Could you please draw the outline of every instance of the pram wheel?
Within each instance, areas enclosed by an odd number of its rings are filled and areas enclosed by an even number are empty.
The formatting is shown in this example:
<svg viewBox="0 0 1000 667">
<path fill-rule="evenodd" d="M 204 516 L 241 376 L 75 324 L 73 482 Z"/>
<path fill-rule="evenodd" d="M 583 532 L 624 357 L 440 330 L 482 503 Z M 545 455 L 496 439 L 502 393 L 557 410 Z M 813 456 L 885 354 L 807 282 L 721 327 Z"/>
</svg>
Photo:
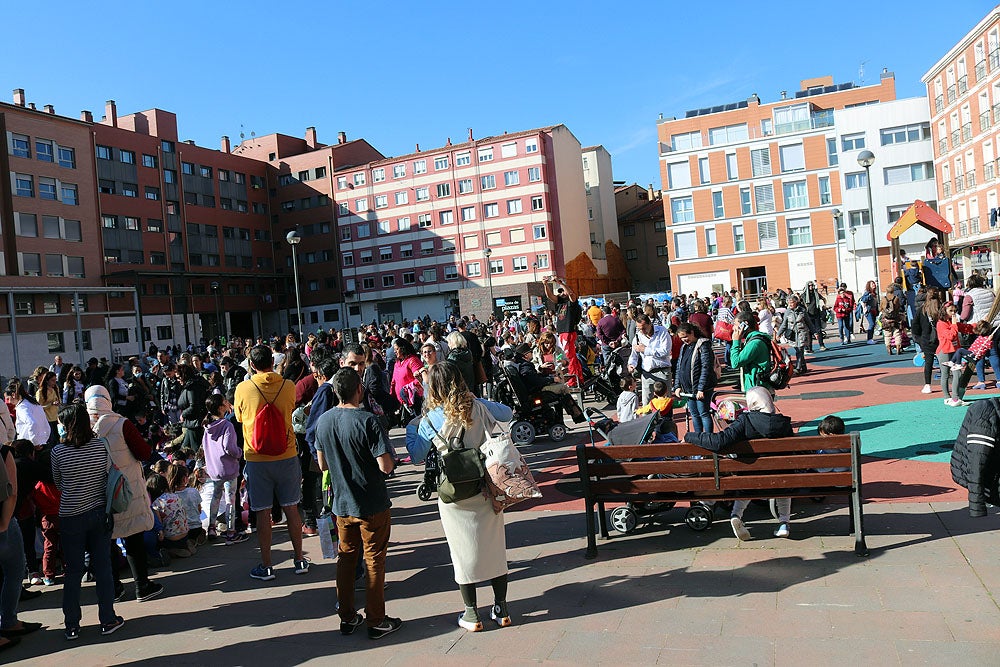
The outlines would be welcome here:
<svg viewBox="0 0 1000 667">
<path fill-rule="evenodd" d="M 536 435 L 535 429 L 531 423 L 523 420 L 512 423 L 510 430 L 510 435 L 515 444 L 520 445 L 527 445 L 532 443 Z"/>
<path fill-rule="evenodd" d="M 712 508 L 701 504 L 695 504 L 688 509 L 685 515 L 685 523 L 693 530 L 700 532 L 705 530 L 710 527 L 713 521 Z"/>
<path fill-rule="evenodd" d="M 433 491 L 427 484 L 421 483 L 417 488 L 416 493 L 419 499 L 423 501 L 427 501 L 431 500 Z"/>
<path fill-rule="evenodd" d="M 634 510 L 629 505 L 616 508 L 610 513 L 610 522 L 613 528 L 620 533 L 624 534 L 628 534 L 635 530 L 637 523 L 637 516 Z"/>
<path fill-rule="evenodd" d="M 548 433 L 550 439 L 555 442 L 561 441 L 566 438 L 567 430 L 564 424 L 554 424 L 549 428 Z"/>
</svg>

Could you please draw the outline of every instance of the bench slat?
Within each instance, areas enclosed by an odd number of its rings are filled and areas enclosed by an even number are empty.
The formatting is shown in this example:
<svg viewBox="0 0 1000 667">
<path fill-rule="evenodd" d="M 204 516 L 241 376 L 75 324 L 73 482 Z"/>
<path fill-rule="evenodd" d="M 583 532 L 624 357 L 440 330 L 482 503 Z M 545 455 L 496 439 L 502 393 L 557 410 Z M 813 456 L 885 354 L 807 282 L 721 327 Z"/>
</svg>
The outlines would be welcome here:
<svg viewBox="0 0 1000 667">
<path fill-rule="evenodd" d="M 686 459 L 675 461 L 643 461 L 599 463 L 588 465 L 587 470 L 592 477 L 603 478 L 619 475 L 679 474 L 684 473 L 702 473 L 714 475 L 714 460 L 710 458 L 698 460 Z"/>
<path fill-rule="evenodd" d="M 725 457 L 719 457 L 719 467 L 720 473 L 737 473 L 746 472 L 749 467 L 754 471 L 781 471 L 792 472 L 820 468 L 851 468 L 851 453 L 831 454 L 794 454 L 732 459 Z"/>
<path fill-rule="evenodd" d="M 789 489 L 793 490 L 817 487 L 852 487 L 852 475 L 849 471 L 839 473 L 803 473 L 790 476 L 786 474 L 764 475 L 734 475 L 722 477 L 720 481 L 720 491 L 763 490 Z"/>
<path fill-rule="evenodd" d="M 650 480 L 644 479 L 620 479 L 608 480 L 592 483 L 590 487 L 595 496 L 626 494 L 636 494 L 665 492 L 680 493 L 695 491 L 716 491 L 715 481 L 713 477 L 684 477 L 682 478 L 670 478 Z"/>
<path fill-rule="evenodd" d="M 710 457 L 712 453 L 694 445 L 678 443 L 670 443 L 667 444 L 627 445 L 587 447 L 586 452 L 587 459 L 602 462 L 609 460 L 618 460 L 640 458 L 687 457 L 700 455 Z"/>
</svg>

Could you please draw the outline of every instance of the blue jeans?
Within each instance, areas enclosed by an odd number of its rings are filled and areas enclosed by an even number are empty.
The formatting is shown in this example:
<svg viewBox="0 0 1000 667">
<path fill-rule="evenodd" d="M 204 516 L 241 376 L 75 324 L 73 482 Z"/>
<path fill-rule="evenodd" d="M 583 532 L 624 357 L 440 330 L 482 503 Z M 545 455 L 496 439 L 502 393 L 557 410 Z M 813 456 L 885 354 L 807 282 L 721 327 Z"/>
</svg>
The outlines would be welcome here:
<svg viewBox="0 0 1000 667">
<path fill-rule="evenodd" d="M 1000 356 L 995 349 L 991 347 L 988 357 L 988 359 L 995 376 L 996 380 L 1000 381 Z M 976 367 L 977 378 L 979 383 L 985 383 L 985 364 L 987 357 L 985 357 L 977 362 Z"/>
<path fill-rule="evenodd" d="M 10 629 L 18 623 L 17 608 L 21 592 L 21 584 L 25 571 L 25 560 L 24 547 L 18 522 L 12 518 L 9 525 L 8 529 L 0 534 L 0 572 L 3 576 L 0 585 L 0 629 Z"/>
<path fill-rule="evenodd" d="M 851 338 L 853 326 L 853 317 L 849 314 L 842 318 L 838 318 L 838 329 L 841 339 L 845 341 Z"/>
<path fill-rule="evenodd" d="M 713 433 L 713 423 L 710 415 L 709 406 L 709 399 L 697 400 L 693 398 L 687 400 L 687 408 L 691 416 L 693 432 L 698 433 L 704 432 Z"/>
<path fill-rule="evenodd" d="M 871 312 L 865 313 L 867 324 L 866 328 L 867 338 L 869 341 L 873 340 L 876 318 L 875 314 Z"/>
<path fill-rule="evenodd" d="M 104 506 L 77 515 L 60 517 L 60 531 L 66 566 L 63 595 L 63 608 L 65 627 L 70 628 L 79 628 L 82 616 L 80 602 L 81 583 L 85 570 L 85 553 L 89 552 L 91 570 L 95 579 L 100 623 L 109 624 L 115 622 L 114 599 L 114 583 L 111 564 L 109 544 L 111 536 L 106 523 Z"/>
</svg>

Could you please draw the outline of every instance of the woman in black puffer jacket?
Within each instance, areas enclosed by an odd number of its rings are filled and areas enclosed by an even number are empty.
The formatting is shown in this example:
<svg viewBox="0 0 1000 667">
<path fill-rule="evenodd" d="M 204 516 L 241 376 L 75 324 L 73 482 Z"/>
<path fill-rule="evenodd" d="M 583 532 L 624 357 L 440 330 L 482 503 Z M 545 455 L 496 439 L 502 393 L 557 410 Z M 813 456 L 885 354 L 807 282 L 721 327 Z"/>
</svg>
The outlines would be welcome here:
<svg viewBox="0 0 1000 667">
<path fill-rule="evenodd" d="M 918 293 L 917 300 L 918 306 L 911 324 L 911 331 L 915 341 L 924 355 L 923 371 L 925 384 L 921 392 L 925 394 L 932 393 L 931 382 L 937 344 L 936 320 L 942 304 L 942 298 L 941 291 L 937 288 L 921 287 Z"/>
<path fill-rule="evenodd" d="M 209 393 L 208 384 L 192 366 L 185 364 L 177 366 L 178 377 L 183 385 L 178 398 L 177 405 L 180 412 L 184 429 L 184 438 L 181 445 L 196 451 L 200 449 L 204 431 L 203 420 L 207 413 L 205 401 Z"/>
</svg>

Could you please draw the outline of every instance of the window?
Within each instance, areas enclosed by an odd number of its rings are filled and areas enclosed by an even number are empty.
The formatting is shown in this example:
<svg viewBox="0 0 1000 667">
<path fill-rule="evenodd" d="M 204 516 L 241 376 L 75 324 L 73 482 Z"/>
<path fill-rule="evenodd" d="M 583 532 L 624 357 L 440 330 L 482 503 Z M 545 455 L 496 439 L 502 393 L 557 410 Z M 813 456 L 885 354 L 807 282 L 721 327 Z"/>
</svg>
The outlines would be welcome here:
<svg viewBox="0 0 1000 667">
<path fill-rule="evenodd" d="M 422 174 L 427 172 L 426 160 L 421 159 L 414 161 L 414 174 Z"/>
<path fill-rule="evenodd" d="M 537 182 L 541 180 L 540 175 L 540 167 L 529 167 L 528 170 L 528 182 Z"/>
<path fill-rule="evenodd" d="M 727 180 L 738 180 L 738 168 L 737 157 L 735 153 L 727 153 L 725 157 L 726 161 L 727 175 Z"/>
<path fill-rule="evenodd" d="M 358 212 L 366 212 L 368 209 L 368 198 L 359 198 L 355 200 L 355 210 Z"/>
<path fill-rule="evenodd" d="M 63 220 L 64 238 L 69 241 L 82 241 L 82 237 L 81 222 L 78 220 Z"/>
<path fill-rule="evenodd" d="M 929 122 L 922 123 L 883 129 L 880 132 L 881 145 L 886 145 L 926 140 L 931 139 L 931 134 Z"/>
<path fill-rule="evenodd" d="M 524 228 L 514 228 L 509 230 L 509 238 L 511 243 L 519 243 L 525 241 L 525 232 Z"/>
<path fill-rule="evenodd" d="M 494 247 L 502 245 L 502 236 L 501 232 L 497 231 L 495 232 L 488 232 L 486 235 L 486 245 L 489 247 Z"/>
<path fill-rule="evenodd" d="M 163 229 L 162 222 L 161 220 L 151 219 L 147 219 L 147 232 L 153 232 L 162 233 Z"/>
<path fill-rule="evenodd" d="M 354 266 L 354 258 L 353 253 L 347 252 L 349 253 L 343 253 L 342 258 L 342 266 L 347 267 Z"/>
<path fill-rule="evenodd" d="M 675 232 L 674 235 L 675 255 L 676 259 L 684 259 L 697 257 L 697 243 L 696 232 L 692 230 L 693 231 Z M 657 246 L 657 256 L 665 256 L 665 253 L 660 253 L 660 248 L 666 248 L 663 246 Z"/>
<path fill-rule="evenodd" d="M 549 267 L 549 259 L 547 254 L 536 254 L 536 260 L 537 268 L 542 269 Z"/>
<path fill-rule="evenodd" d="M 519 171 L 505 171 L 504 174 L 504 178 L 505 186 L 513 186 L 519 184 Z"/>
<path fill-rule="evenodd" d="M 385 172 L 385 168 L 376 168 L 372 170 L 372 178 L 373 182 L 381 182 L 386 180 Z"/>
<path fill-rule="evenodd" d="M 54 161 L 53 149 L 53 145 L 51 141 L 38 139 L 35 143 L 36 157 L 37 160 L 50 163 Z M 25 155 L 24 157 L 29 157 Z"/>
<path fill-rule="evenodd" d="M 498 204 L 496 203 L 490 203 L 488 204 L 484 204 L 483 208 L 484 210 L 484 218 L 498 217 L 499 213 Z"/>
<path fill-rule="evenodd" d="M 423 270 L 421 278 L 423 283 L 432 283 L 437 282 L 437 270 L 434 268 L 428 268 Z"/>
<path fill-rule="evenodd" d="M 11 134 L 10 154 L 15 157 L 30 158 L 30 139 L 27 135 Z"/>
<path fill-rule="evenodd" d="M 810 108 L 808 104 L 803 103 L 774 109 L 774 125 L 775 129 L 778 134 L 801 131 L 809 129 L 811 125 L 810 118 Z"/>
<path fill-rule="evenodd" d="M 502 258 L 500 259 L 490 259 L 489 264 L 490 274 L 502 274 L 504 271 L 504 263 Z"/>
<path fill-rule="evenodd" d="M 379 235 L 383 235 L 391 233 L 391 220 L 386 219 L 382 220 L 377 220 L 377 232 Z"/>
<path fill-rule="evenodd" d="M 684 197 L 670 198 L 672 219 L 674 223 L 694 222 L 693 203 L 693 198 L 690 196 Z"/>
<path fill-rule="evenodd" d="M 168 184 L 172 184 L 176 183 L 176 171 L 172 170 L 163 170 L 164 178 L 164 182 Z"/>
<path fill-rule="evenodd" d="M 230 181 L 230 173 L 228 170 L 220 169 L 218 171 L 218 178 L 220 182 L 226 182 Z M 305 173 L 308 178 L 308 171 L 304 172 Z M 301 176 L 303 172 L 300 172 L 300 176 Z"/>
<path fill-rule="evenodd" d="M 783 184 L 784 209 L 804 208 L 809 206 L 807 187 L 806 181 L 796 181 L 794 182 L 787 182 Z"/>
<path fill-rule="evenodd" d="M 138 188 L 137 184 L 131 183 L 122 183 L 122 195 L 127 197 L 136 198 L 138 195 Z M 187 197 L 188 193 L 185 193 Z"/>
<path fill-rule="evenodd" d="M 521 271 L 525 271 L 528 269 L 527 256 L 521 256 L 512 258 L 512 268 L 514 272 Z"/>
<path fill-rule="evenodd" d="M 436 189 L 437 197 L 441 198 L 451 196 L 451 187 L 450 183 L 437 184 Z"/>
<path fill-rule="evenodd" d="M 182 162 L 182 174 L 187 175 L 194 175 L 194 164 L 189 162 Z"/>
<path fill-rule="evenodd" d="M 493 147 L 484 147 L 478 149 L 478 163 L 487 162 L 493 160 Z"/>
<path fill-rule="evenodd" d="M 915 181 L 928 180 L 934 178 L 933 164 L 930 162 L 884 168 L 884 173 L 885 185 L 891 185 Z"/>
<path fill-rule="evenodd" d="M 462 221 L 468 221 L 475 220 L 475 206 L 470 206 L 461 208 L 461 217 Z"/>
<path fill-rule="evenodd" d="M 439 221 L 441 225 L 446 225 L 453 224 L 454 220 L 453 212 L 454 211 L 450 210 L 445 211 L 439 211 Z"/>
<path fill-rule="evenodd" d="M 43 237 L 50 239 L 57 239 L 61 238 L 60 221 L 58 217 L 54 216 L 43 215 L 42 218 Z"/>
<path fill-rule="evenodd" d="M 96 158 L 104 160 L 112 160 L 112 150 L 109 146 L 96 145 Z"/>
<path fill-rule="evenodd" d="M 746 141 L 749 139 L 747 123 L 733 125 L 709 129 L 709 145 L 715 145 L 725 143 L 731 143 L 739 141 Z"/>
<path fill-rule="evenodd" d="M 362 279 L 362 289 L 374 289 L 375 285 L 374 277 L 366 277 Z"/>
<path fill-rule="evenodd" d="M 155 187 L 145 186 L 145 198 L 149 200 L 160 200 L 160 189 Z M 231 199 L 230 201 L 230 207 L 231 209 Z M 226 201 L 225 199 L 222 201 Z M 222 207 L 225 208 L 225 206 Z"/>
<path fill-rule="evenodd" d="M 401 178 L 405 177 L 406 173 L 406 168 L 405 164 L 399 164 L 393 166 L 393 178 Z"/>
<path fill-rule="evenodd" d="M 773 184 L 762 185 L 754 186 L 754 193 L 756 204 L 756 209 L 758 214 L 772 212 L 775 210 Z"/>
<path fill-rule="evenodd" d="M 15 295 L 15 314 L 20 315 L 30 315 L 34 314 L 34 303 L 32 297 L 29 295 Z"/>
<path fill-rule="evenodd" d="M 150 168 L 157 168 L 158 164 L 157 157 L 154 155 L 146 154 L 142 154 L 142 166 Z"/>
<path fill-rule="evenodd" d="M 45 254 L 46 272 L 47 276 L 53 276 L 60 277 L 64 276 L 64 269 L 63 256 L 58 254 Z"/>
<path fill-rule="evenodd" d="M 705 228 L 706 248 L 707 255 L 714 255 L 718 253 L 716 234 L 716 230 L 713 228 Z"/>
<path fill-rule="evenodd" d="M 408 191 L 402 191 L 396 192 L 394 197 L 396 205 L 403 205 L 408 204 Z"/>
<path fill-rule="evenodd" d="M 442 239 L 441 244 L 441 252 L 444 254 L 455 253 L 455 238 L 448 238 L 446 239 Z"/>
<path fill-rule="evenodd" d="M 737 225 L 733 225 L 734 250 L 737 252 L 741 252 L 745 251 L 745 242 L 744 229 L 742 223 Z"/>
<path fill-rule="evenodd" d="M 761 250 L 769 250 L 778 248 L 778 240 L 776 222 L 772 220 L 768 221 L 759 221 L 758 226 L 759 246 Z"/>
<path fill-rule="evenodd" d="M 360 223 L 357 228 L 357 238 L 367 238 L 371 236 L 371 229 L 370 224 L 366 223 Z"/>
<path fill-rule="evenodd" d="M 25 174 L 15 174 L 15 195 L 22 197 L 34 197 L 34 191 L 33 176 Z"/>
<path fill-rule="evenodd" d="M 421 241 L 421 255 L 423 256 L 434 255 L 434 240 L 428 241 Z"/>
<path fill-rule="evenodd" d="M 841 139 L 841 146 L 843 151 L 861 150 L 865 148 L 865 137 L 864 133 L 854 133 L 856 134 L 844 135 Z"/>
<path fill-rule="evenodd" d="M 466 264 L 466 275 L 469 277 L 477 277 L 481 276 L 481 264 L 478 262 L 474 262 Z"/>
<path fill-rule="evenodd" d="M 370 250 L 360 250 L 360 258 L 361 264 L 369 264 L 373 263 L 373 252 Z"/>
<path fill-rule="evenodd" d="M 38 182 L 38 195 L 40 199 L 53 201 L 57 201 L 56 183 L 55 179 L 44 177 L 39 177 Z"/>
<path fill-rule="evenodd" d="M 694 132 L 672 135 L 671 140 L 671 146 L 674 151 L 687 150 L 703 146 L 700 130 Z"/>
<path fill-rule="evenodd" d="M 547 233 L 545 225 L 535 225 L 532 227 L 533 233 L 533 240 L 539 240 L 547 238 Z"/>
<path fill-rule="evenodd" d="M 388 199 L 387 195 L 375 195 L 375 208 L 379 209 L 388 207 Z"/>
<path fill-rule="evenodd" d="M 123 216 L 121 220 L 122 220 L 122 228 L 129 230 L 135 231 L 139 231 L 139 218 L 130 216 Z M 213 226 L 212 229 L 216 229 Z"/>
<path fill-rule="evenodd" d="M 818 184 L 820 199 L 820 205 L 827 205 L 831 204 L 832 200 L 830 188 L 830 180 L 829 176 L 820 176 L 818 179 Z"/>
<path fill-rule="evenodd" d="M 453 280 L 457 278 L 458 274 L 457 267 L 453 265 L 448 265 L 444 267 L 443 274 L 445 280 Z"/>
<path fill-rule="evenodd" d="M 473 192 L 473 183 L 472 179 L 463 179 L 458 181 L 458 190 L 460 194 L 470 193 Z"/>
<path fill-rule="evenodd" d="M 720 191 L 712 191 L 713 207 L 713 217 L 717 219 L 725 217 L 723 201 L 723 193 Z"/>
<path fill-rule="evenodd" d="M 78 205 L 78 190 L 77 185 L 63 183 L 61 186 L 62 203 L 69 205 Z"/>
<path fill-rule="evenodd" d="M 479 247 L 479 239 L 478 235 L 468 235 L 463 237 L 463 246 L 466 250 L 471 249 L 475 249 Z"/>
<path fill-rule="evenodd" d="M 74 169 L 76 168 L 75 153 L 75 149 L 70 147 L 58 146 L 58 162 L 61 167 Z"/>
<path fill-rule="evenodd" d="M 345 189 L 348 187 L 347 176 L 338 176 L 337 179 L 337 189 Z"/>
<path fill-rule="evenodd" d="M 633 249 L 626 249 L 624 252 L 624 256 L 626 260 L 638 260 L 638 254 L 637 250 Z"/>
<path fill-rule="evenodd" d="M 805 168 L 803 145 L 801 143 L 785 146 L 779 146 L 779 154 L 782 172 L 788 172 L 804 170 Z"/>
<path fill-rule="evenodd" d="M 415 195 L 417 201 L 426 201 L 430 199 L 429 192 L 429 187 L 422 187 L 420 188 L 416 188 Z"/>
<path fill-rule="evenodd" d="M 495 175 L 487 175 L 481 177 L 481 190 L 487 190 L 496 188 L 496 184 Z"/>
<path fill-rule="evenodd" d="M 389 288 L 394 287 L 395 283 L 395 276 L 390 274 L 388 275 L 382 275 L 382 284 L 383 288 Z"/>
<path fill-rule="evenodd" d="M 522 203 L 520 199 L 516 199 L 512 200 L 507 200 L 507 213 L 510 215 L 514 214 L 518 214 L 522 212 Z"/>
<path fill-rule="evenodd" d="M 771 175 L 771 160 L 769 148 L 751 149 L 751 156 L 752 176 L 755 178 Z"/>
<path fill-rule="evenodd" d="M 504 158 L 515 157 L 517 153 L 517 147 L 516 143 L 511 143 L 503 144 L 501 147 L 501 156 Z"/>
<path fill-rule="evenodd" d="M 315 178 L 317 179 L 326 178 L 326 167 L 315 167 Z M 331 319 L 326 321 L 332 321 Z M 336 312 L 338 311 L 333 311 Z"/>
<path fill-rule="evenodd" d="M 449 160 L 448 156 L 443 156 L 434 158 L 434 170 L 441 170 L 448 169 L 449 165 Z"/>
<path fill-rule="evenodd" d="M 124 164 L 135 164 L 135 153 L 129 150 L 119 149 L 120 161 Z"/>
<path fill-rule="evenodd" d="M 417 218 L 418 220 L 418 227 L 421 228 L 432 227 L 431 213 L 425 213 L 423 214 L 418 214 Z"/>
<path fill-rule="evenodd" d="M 233 210 L 233 200 L 230 198 L 222 197 L 220 200 L 220 207 L 224 210 Z M 158 189 L 156 189 L 155 196 L 150 197 L 150 188 L 146 187 L 146 195 L 147 199 L 159 199 L 159 194 Z M 302 200 L 303 206 L 306 209 L 308 200 Z"/>
<path fill-rule="evenodd" d="M 788 246 L 812 245 L 810 220 L 807 218 L 791 219 L 787 221 L 788 231 Z"/>
<path fill-rule="evenodd" d="M 65 352 L 64 334 L 61 332 L 47 333 L 47 345 L 49 354 Z"/>
<path fill-rule="evenodd" d="M 402 273 L 402 281 L 404 285 L 411 285 L 415 284 L 416 280 L 415 276 L 415 272 L 411 271 Z"/>
<path fill-rule="evenodd" d="M 749 187 L 740 188 L 741 215 L 752 215 L 751 192 Z"/>
<path fill-rule="evenodd" d="M 471 152 L 464 152 L 456 155 L 456 167 L 462 166 L 466 166 L 471 164 Z"/>
<path fill-rule="evenodd" d="M 411 258 L 413 255 L 413 248 L 412 244 L 402 244 L 399 249 L 401 258 Z"/>
<path fill-rule="evenodd" d="M 353 183 L 355 186 L 362 185 L 366 184 L 366 177 L 364 172 L 356 172 L 353 176 Z"/>
<path fill-rule="evenodd" d="M 531 211 L 538 211 L 543 209 L 544 205 L 542 196 L 533 196 L 531 199 Z"/>
<path fill-rule="evenodd" d="M 699 175 L 701 184 L 706 184 L 711 182 L 709 162 L 707 157 L 698 158 Z"/>
<path fill-rule="evenodd" d="M 151 251 L 150 254 L 150 265 L 166 265 L 166 257 L 163 252 Z"/>
<path fill-rule="evenodd" d="M 668 164 L 668 188 L 675 189 L 691 187 L 691 176 L 689 164 L 687 161 Z"/>
<path fill-rule="evenodd" d="M 845 188 L 848 190 L 863 188 L 867 187 L 867 176 L 866 172 L 854 172 L 844 174 L 845 182 Z"/>
<path fill-rule="evenodd" d="M 411 222 L 409 217 L 402 217 L 397 220 L 397 231 L 408 231 L 411 226 Z"/>
<path fill-rule="evenodd" d="M 525 146 L 525 152 L 529 153 L 538 152 L 538 141 L 536 138 L 526 139 Z"/>
</svg>

